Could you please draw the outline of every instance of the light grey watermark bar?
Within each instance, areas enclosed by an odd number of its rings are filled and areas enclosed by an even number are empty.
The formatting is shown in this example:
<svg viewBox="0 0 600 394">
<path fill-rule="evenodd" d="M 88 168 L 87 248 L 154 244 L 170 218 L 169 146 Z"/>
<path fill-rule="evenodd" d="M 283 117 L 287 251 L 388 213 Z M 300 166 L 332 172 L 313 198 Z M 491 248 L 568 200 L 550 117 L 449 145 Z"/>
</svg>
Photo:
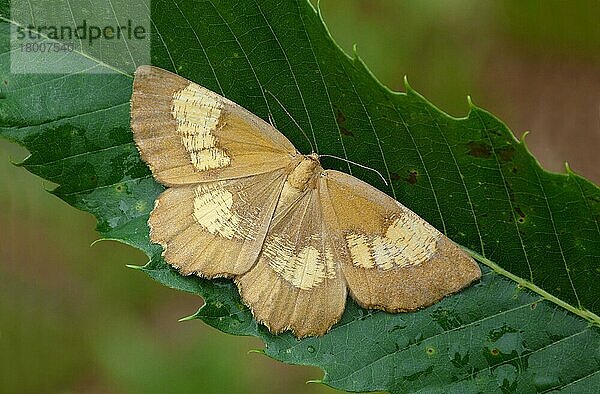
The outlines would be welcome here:
<svg viewBox="0 0 600 394">
<path fill-rule="evenodd" d="M 150 0 L 122 0 L 100 1 L 78 0 L 49 0 L 38 2 L 27 0 L 11 0 L 11 72 L 31 74 L 48 73 L 68 74 L 75 73 L 132 73 L 139 65 L 150 64 Z"/>
</svg>

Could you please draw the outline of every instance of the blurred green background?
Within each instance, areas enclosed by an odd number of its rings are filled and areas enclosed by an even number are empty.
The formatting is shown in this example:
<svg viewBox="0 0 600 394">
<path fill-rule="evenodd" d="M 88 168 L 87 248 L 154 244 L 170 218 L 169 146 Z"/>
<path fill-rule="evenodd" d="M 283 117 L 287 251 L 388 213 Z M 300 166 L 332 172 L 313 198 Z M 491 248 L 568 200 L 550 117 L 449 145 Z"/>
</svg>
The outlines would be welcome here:
<svg viewBox="0 0 600 394">
<path fill-rule="evenodd" d="M 159 286 L 141 273 L 125 268 L 125 264 L 145 264 L 145 255 L 131 248 L 114 242 L 104 242 L 88 247 L 97 237 L 92 216 L 73 209 L 43 190 L 53 186 L 9 163 L 26 157 L 25 150 L 0 140 L 0 348 L 0 393 L 153 393 L 176 392 L 221 393 L 332 393 L 336 390 L 305 381 L 322 377 L 317 368 L 284 365 L 247 350 L 262 347 L 256 339 L 228 336 L 195 321 L 178 324 L 177 319 L 195 312 L 203 300 Z M 600 1 L 482 1 L 321 0 L 321 8 L 334 38 L 349 53 L 356 42 L 359 53 L 381 81 L 395 90 L 402 90 L 402 77 L 407 75 L 412 86 L 435 104 L 456 117 L 467 113 L 467 93 L 476 103 L 503 119 L 518 136 L 529 129 L 528 145 L 546 168 L 562 172 L 564 160 L 577 172 L 598 183 L 600 179 L 600 65 Z"/>
</svg>

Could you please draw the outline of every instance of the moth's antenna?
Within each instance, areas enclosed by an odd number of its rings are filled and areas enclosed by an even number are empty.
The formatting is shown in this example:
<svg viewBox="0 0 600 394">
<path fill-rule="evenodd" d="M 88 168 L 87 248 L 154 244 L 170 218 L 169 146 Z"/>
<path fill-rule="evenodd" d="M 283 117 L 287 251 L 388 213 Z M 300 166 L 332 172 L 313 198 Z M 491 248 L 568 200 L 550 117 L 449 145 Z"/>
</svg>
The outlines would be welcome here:
<svg viewBox="0 0 600 394">
<path fill-rule="evenodd" d="M 293 122 L 295 125 L 300 131 L 308 141 L 311 148 L 312 152 L 316 152 L 314 147 L 309 137 L 308 136 L 292 116 L 279 100 L 273 93 L 268 90 L 264 90 L 271 95 L 276 101 L 279 105 Z"/>
<path fill-rule="evenodd" d="M 272 114 L 268 101 L 265 95 L 265 102 L 267 106 L 268 114 L 268 119 L 270 124 L 275 128 L 277 128 L 275 121 L 272 115 Z M 266 90 L 267 89 L 263 89 L 263 97 Z"/>
<path fill-rule="evenodd" d="M 337 159 L 357 166 L 365 169 L 370 170 L 378 174 L 386 186 L 390 186 L 386 180 L 381 173 L 377 170 L 361 164 L 353 161 L 332 155 L 322 154 L 323 155 L 319 155 L 319 157 L 328 157 Z"/>
<path fill-rule="evenodd" d="M 278 128 L 277 127 L 275 123 L 274 119 L 271 114 L 269 110 L 268 116 L 269 122 L 274 128 Z"/>
</svg>

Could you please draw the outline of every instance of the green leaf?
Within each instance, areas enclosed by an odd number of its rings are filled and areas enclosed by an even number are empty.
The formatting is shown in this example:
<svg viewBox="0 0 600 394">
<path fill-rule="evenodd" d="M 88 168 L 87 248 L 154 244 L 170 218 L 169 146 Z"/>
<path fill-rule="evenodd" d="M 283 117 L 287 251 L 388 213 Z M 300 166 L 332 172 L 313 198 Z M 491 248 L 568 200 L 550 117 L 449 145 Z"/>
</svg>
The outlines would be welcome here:
<svg viewBox="0 0 600 394">
<path fill-rule="evenodd" d="M 101 237 L 122 241 L 143 250 L 151 259 L 142 270 L 164 285 L 203 296 L 207 303 L 193 317 L 231 334 L 257 336 L 265 340 L 265 354 L 287 363 L 316 365 L 326 371 L 322 383 L 349 391 L 386 390 L 392 392 L 536 392 L 563 389 L 574 392 L 591 391 L 600 384 L 599 278 L 600 238 L 600 188 L 568 170 L 564 175 L 544 172 L 522 141 L 517 141 L 502 122 L 473 104 L 466 118 L 452 118 L 433 106 L 406 84 L 406 93 L 393 93 L 378 83 L 357 56 L 347 57 L 331 39 L 317 11 L 305 0 L 169 1 L 152 1 L 152 64 L 171 70 L 222 94 L 267 120 L 270 115 L 278 127 L 302 152 L 309 153 L 310 145 L 267 91 L 275 95 L 309 135 L 320 153 L 337 155 L 378 170 L 390 182 L 388 187 L 374 173 L 331 158 L 322 159 L 325 167 L 347 171 L 390 194 L 478 256 L 484 272 L 481 282 L 428 308 L 413 313 L 393 314 L 364 310 L 350 300 L 341 321 L 324 337 L 296 340 L 290 333 L 274 336 L 253 320 L 231 281 L 181 277 L 162 260 L 160 247 L 149 243 L 146 222 L 153 203 L 164 187 L 156 183 L 135 149 L 128 124 L 132 77 L 124 73 L 102 74 L 83 73 L 22 75 L 9 73 L 9 27 L 17 22 L 9 18 L 7 1 L 0 2 L 0 65 L 2 93 L 0 100 L 0 135 L 25 146 L 32 154 L 21 164 L 33 173 L 60 185 L 51 192 L 71 205 L 96 215 Z M 111 59 L 95 59 L 97 68 L 111 67 Z M 89 55 L 81 55 L 81 64 L 89 67 Z"/>
</svg>

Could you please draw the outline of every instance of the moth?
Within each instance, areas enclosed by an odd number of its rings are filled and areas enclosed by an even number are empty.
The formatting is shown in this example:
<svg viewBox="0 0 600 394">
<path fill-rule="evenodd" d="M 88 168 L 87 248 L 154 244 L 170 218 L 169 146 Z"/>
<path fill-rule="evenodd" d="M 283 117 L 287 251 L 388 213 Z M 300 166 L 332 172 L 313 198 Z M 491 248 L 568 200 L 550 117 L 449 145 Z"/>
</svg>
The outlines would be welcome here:
<svg viewBox="0 0 600 394">
<path fill-rule="evenodd" d="M 476 262 L 439 231 L 397 201 L 370 185 L 346 173 L 321 168 L 318 154 L 301 155 L 288 139 L 270 124 L 230 100 L 171 72 L 151 66 L 140 66 L 135 73 L 131 103 L 131 125 L 135 142 L 142 158 L 148 165 L 155 179 L 167 188 L 157 199 L 148 221 L 151 241 L 162 245 L 164 260 L 184 275 L 194 274 L 204 278 L 233 277 L 243 301 L 251 310 L 255 319 L 274 333 L 290 330 L 298 337 L 323 335 L 338 321 L 344 310 L 348 293 L 361 307 L 392 312 L 412 311 L 432 304 L 478 280 L 482 274 Z"/>
</svg>

